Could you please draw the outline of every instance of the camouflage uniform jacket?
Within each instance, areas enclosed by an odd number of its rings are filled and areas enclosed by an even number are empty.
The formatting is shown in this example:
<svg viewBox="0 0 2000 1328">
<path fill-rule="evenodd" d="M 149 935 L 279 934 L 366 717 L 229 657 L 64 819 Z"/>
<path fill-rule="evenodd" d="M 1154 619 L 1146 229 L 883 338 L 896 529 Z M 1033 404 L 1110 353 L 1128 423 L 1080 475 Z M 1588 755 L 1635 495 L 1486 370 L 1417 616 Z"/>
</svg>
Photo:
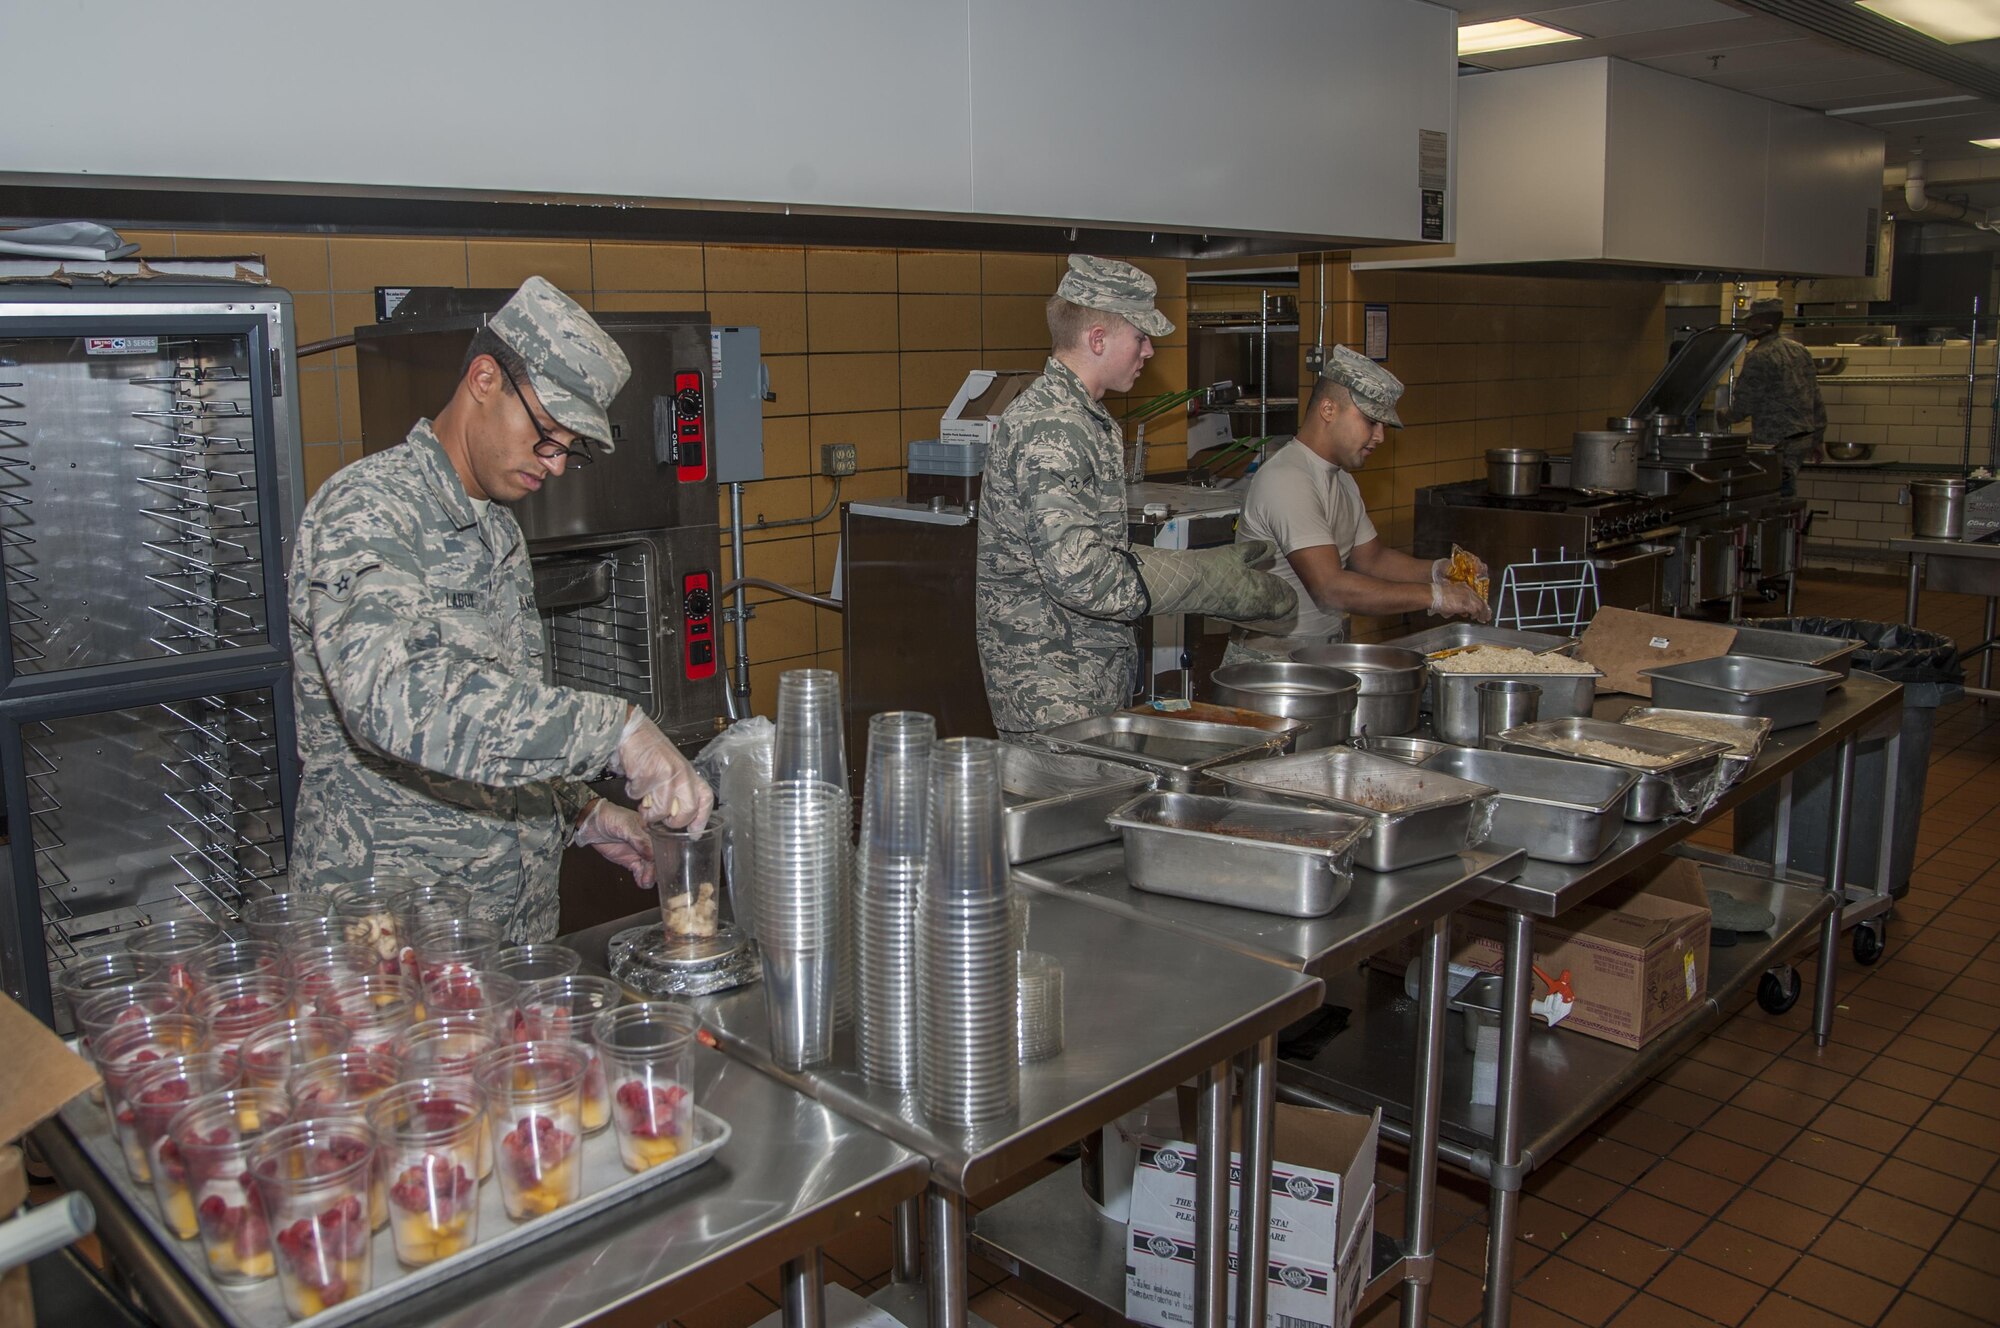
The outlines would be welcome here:
<svg viewBox="0 0 2000 1328">
<path fill-rule="evenodd" d="M 1744 358 L 1727 415 L 1732 419 L 1751 418 L 1753 440 L 1776 445 L 1825 429 L 1827 418 L 1815 374 L 1811 352 L 1801 344 L 1774 333 L 1756 341 Z"/>
<path fill-rule="evenodd" d="M 511 513 L 496 503 L 479 512 L 463 487 L 427 419 L 414 426 L 404 444 L 347 466 L 325 484 L 304 512 L 291 574 L 289 608 L 302 771 L 291 870 L 294 887 L 313 890 L 378 873 L 444 880 L 472 890 L 474 913 L 497 922 L 512 941 L 547 939 L 557 933 L 559 860 L 590 791 L 577 780 L 598 775 L 615 751 L 628 708 L 619 698 L 543 683 L 544 641 L 523 533 Z"/>
<path fill-rule="evenodd" d="M 1068 367 L 1051 357 L 1042 376 L 1016 398 L 997 422 L 984 474 L 979 511 L 976 637 L 994 724 L 1002 732 L 1027 731 L 1111 712 L 1126 703 L 1133 691 L 1138 657 L 1132 623 L 1145 615 L 1150 602 L 1129 544 L 1121 429 Z"/>
</svg>

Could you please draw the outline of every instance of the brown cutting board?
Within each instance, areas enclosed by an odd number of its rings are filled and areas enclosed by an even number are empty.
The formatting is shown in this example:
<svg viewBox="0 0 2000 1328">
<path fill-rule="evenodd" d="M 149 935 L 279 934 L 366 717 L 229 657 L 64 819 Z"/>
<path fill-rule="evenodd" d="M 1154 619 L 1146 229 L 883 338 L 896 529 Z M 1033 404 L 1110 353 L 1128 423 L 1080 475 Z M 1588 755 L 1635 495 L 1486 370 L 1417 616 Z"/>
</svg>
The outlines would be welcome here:
<svg viewBox="0 0 2000 1328">
<path fill-rule="evenodd" d="M 1651 697 L 1651 680 L 1640 676 L 1639 670 L 1728 654 L 1737 632 L 1725 625 L 1641 613 L 1606 606 L 1600 609 L 1579 640 L 1576 656 L 1600 669 L 1605 676 L 1597 683 L 1597 690 Z"/>
</svg>

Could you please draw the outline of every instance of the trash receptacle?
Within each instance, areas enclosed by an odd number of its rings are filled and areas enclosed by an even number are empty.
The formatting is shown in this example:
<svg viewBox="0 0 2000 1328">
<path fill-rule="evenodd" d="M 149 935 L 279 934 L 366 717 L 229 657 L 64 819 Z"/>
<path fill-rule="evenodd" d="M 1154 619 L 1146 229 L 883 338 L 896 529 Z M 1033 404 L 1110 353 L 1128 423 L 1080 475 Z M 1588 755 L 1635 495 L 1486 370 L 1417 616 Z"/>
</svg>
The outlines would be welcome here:
<svg viewBox="0 0 2000 1328">
<path fill-rule="evenodd" d="M 1897 792 L 1894 823 L 1888 830 L 1888 891 L 1899 897 L 1909 889 L 1937 707 L 1963 697 L 1963 664 L 1953 640 L 1939 634 L 1898 624 L 1825 617 L 1800 617 L 1742 622 L 1740 626 L 1859 641 L 1863 643 L 1852 659 L 1853 667 L 1901 684 L 1904 689 L 1900 752 L 1895 770 L 1889 769 L 1886 738 L 1858 744 L 1850 818 L 1846 883 L 1859 888 L 1878 891 L 1884 838 L 1883 811 L 1892 779 Z M 1807 873 L 1825 876 L 1833 783 L 1838 759 L 1837 748 L 1809 762 L 1793 775 L 1793 809 L 1788 866 Z M 1775 847 L 1778 792 L 1774 787 L 1751 798 L 1735 812 L 1736 851 L 1747 856 L 1770 859 Z"/>
</svg>

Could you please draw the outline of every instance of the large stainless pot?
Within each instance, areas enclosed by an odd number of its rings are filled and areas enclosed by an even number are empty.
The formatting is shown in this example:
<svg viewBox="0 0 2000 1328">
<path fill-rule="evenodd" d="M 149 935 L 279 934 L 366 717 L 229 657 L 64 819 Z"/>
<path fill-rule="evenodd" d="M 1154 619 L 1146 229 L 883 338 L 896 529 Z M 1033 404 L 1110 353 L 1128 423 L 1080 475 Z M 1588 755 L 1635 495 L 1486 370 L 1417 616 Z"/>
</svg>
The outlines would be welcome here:
<svg viewBox="0 0 2000 1328">
<path fill-rule="evenodd" d="M 1499 496 L 1522 497 L 1535 495 L 1541 486 L 1546 453 L 1540 449 L 1517 448 L 1496 448 L 1486 451 L 1489 492 Z"/>
<path fill-rule="evenodd" d="M 1257 661 L 1223 665 L 1211 678 L 1211 698 L 1217 703 L 1308 722 L 1312 726 L 1296 740 L 1296 750 L 1302 751 L 1333 746 L 1345 742 L 1351 734 L 1362 681 L 1353 673 L 1329 667 L 1285 661 Z"/>
<path fill-rule="evenodd" d="M 1638 489 L 1641 436 L 1635 433 L 1607 431 L 1578 431 L 1573 436 L 1570 482 L 1573 487 L 1618 492 L 1632 492 Z"/>
<path fill-rule="evenodd" d="M 1352 672 L 1361 682 L 1352 728 L 1355 734 L 1378 737 L 1399 736 L 1413 731 L 1419 723 L 1422 696 L 1428 676 L 1426 657 L 1418 651 L 1377 644 L 1325 644 L 1296 648 L 1289 657 L 1295 662 Z"/>
<path fill-rule="evenodd" d="M 1912 511 L 1912 533 L 1917 538 L 1961 539 L 1964 533 L 1967 486 L 1964 478 L 1912 479 L 1908 487 Z"/>
</svg>

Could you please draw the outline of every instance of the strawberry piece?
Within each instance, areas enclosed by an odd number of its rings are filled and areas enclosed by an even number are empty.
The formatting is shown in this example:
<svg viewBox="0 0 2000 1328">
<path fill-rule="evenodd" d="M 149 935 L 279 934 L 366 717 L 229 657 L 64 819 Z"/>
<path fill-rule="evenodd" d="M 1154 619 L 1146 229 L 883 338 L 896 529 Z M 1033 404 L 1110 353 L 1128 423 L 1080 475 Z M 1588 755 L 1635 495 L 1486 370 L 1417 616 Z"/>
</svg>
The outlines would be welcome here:
<svg viewBox="0 0 2000 1328">
<path fill-rule="evenodd" d="M 656 1085 L 649 1087 L 639 1080 L 629 1080 L 620 1085 L 615 1095 L 616 1104 L 625 1118 L 627 1132 L 637 1137 L 648 1138 L 670 1137 L 678 1133 L 678 1121 L 681 1105 L 688 1096 L 686 1089 L 678 1085 L 663 1087 Z"/>
<path fill-rule="evenodd" d="M 539 1183 L 544 1169 L 561 1162 L 575 1147 L 577 1136 L 560 1128 L 552 1118 L 530 1113 L 502 1138 L 502 1150 L 523 1186 Z"/>
</svg>

